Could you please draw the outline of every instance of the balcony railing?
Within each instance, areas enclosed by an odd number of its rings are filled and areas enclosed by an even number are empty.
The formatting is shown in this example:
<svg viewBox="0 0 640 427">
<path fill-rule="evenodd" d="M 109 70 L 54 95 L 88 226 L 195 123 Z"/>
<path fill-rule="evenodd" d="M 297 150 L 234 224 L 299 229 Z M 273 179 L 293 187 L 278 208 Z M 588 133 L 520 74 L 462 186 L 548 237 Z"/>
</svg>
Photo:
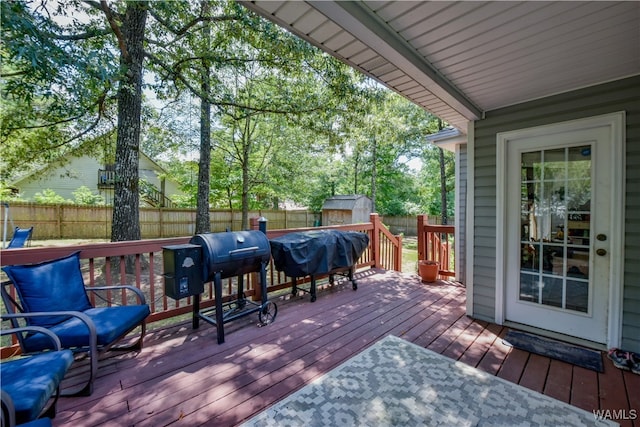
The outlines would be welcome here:
<svg viewBox="0 0 640 427">
<path fill-rule="evenodd" d="M 455 228 L 454 226 L 444 225 L 434 225 L 428 224 L 428 215 L 419 215 L 417 220 L 418 224 L 417 228 L 418 232 L 418 260 L 431 260 L 436 261 L 440 264 L 439 272 L 439 276 L 444 277 L 455 277 L 455 254 L 453 253 Z"/>
<path fill-rule="evenodd" d="M 86 286 L 95 286 L 119 284 L 134 285 L 144 293 L 151 308 L 149 323 L 192 312 L 192 298 L 176 300 L 167 297 L 164 292 L 164 285 L 162 251 L 165 246 L 188 243 L 191 237 L 90 244 L 71 246 L 49 247 L 40 247 L 2 251 L 0 266 L 9 265 L 35 263 L 62 257 L 79 250 Z M 321 228 L 366 232 L 370 238 L 370 244 L 356 264 L 356 268 L 377 268 L 400 271 L 401 261 L 402 243 L 400 238 L 392 235 L 384 226 L 377 214 L 371 214 L 371 222 L 350 225 L 323 227 Z M 291 287 L 291 279 L 276 270 L 271 262 L 267 269 L 268 293 Z M 246 296 L 256 299 L 260 299 L 257 273 L 249 273 L 244 278 Z M 213 306 L 215 302 L 212 282 L 205 285 L 205 292 L 201 297 L 201 308 Z M 223 286 L 223 293 L 228 299 L 235 295 L 236 278 L 225 279 Z M 298 228 L 282 230 L 268 230 L 267 237 L 272 238 L 291 232 L 317 229 L 319 228 Z M 118 300 L 118 304 L 126 305 L 130 296 L 125 294 Z M 107 304 L 97 298 L 93 303 L 100 305 Z"/>
</svg>

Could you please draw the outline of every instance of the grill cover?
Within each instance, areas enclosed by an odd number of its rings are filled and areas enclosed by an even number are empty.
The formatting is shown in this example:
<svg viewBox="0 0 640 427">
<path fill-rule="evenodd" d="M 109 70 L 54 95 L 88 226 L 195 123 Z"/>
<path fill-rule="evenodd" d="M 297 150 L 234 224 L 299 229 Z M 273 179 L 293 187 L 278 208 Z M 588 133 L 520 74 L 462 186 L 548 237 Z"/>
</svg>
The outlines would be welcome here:
<svg viewBox="0 0 640 427">
<path fill-rule="evenodd" d="M 368 245 L 369 237 L 366 233 L 334 230 L 314 230 L 314 231 L 290 233 L 270 240 L 271 250 L 276 269 L 283 272 L 290 277 L 301 277 L 312 275 L 328 273 L 335 269 L 351 267 L 356 263 Z"/>
<path fill-rule="evenodd" d="M 268 263 L 271 255 L 269 241 L 263 232 L 255 230 L 250 231 L 228 232 L 198 234 L 191 239 L 190 243 L 202 246 L 202 258 L 203 278 L 205 282 L 212 281 L 216 272 L 221 272 L 221 277 L 225 278 L 259 271 L 263 262 Z"/>
</svg>

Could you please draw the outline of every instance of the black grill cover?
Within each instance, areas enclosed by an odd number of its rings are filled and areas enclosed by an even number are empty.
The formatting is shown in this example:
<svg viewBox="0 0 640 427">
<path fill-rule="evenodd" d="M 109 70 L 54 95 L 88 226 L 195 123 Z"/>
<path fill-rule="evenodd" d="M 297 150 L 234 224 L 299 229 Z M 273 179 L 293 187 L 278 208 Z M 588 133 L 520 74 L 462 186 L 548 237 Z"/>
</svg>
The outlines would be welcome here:
<svg viewBox="0 0 640 427">
<path fill-rule="evenodd" d="M 307 275 L 312 275 L 328 273 L 335 269 L 350 267 L 356 263 L 368 245 L 369 237 L 366 233 L 334 230 L 314 230 L 314 231 L 290 233 L 277 238 L 270 239 L 271 251 L 276 269 L 283 272 L 290 277 L 303 277 Z"/>
<path fill-rule="evenodd" d="M 260 271 L 262 262 L 268 263 L 270 259 L 270 248 L 269 241 L 264 233 L 260 231 L 253 230 L 249 231 L 227 232 L 198 234 L 191 239 L 189 243 L 202 246 L 203 278 L 205 282 L 212 281 L 216 272 L 221 272 L 222 278 L 226 278 L 252 272 Z"/>
</svg>

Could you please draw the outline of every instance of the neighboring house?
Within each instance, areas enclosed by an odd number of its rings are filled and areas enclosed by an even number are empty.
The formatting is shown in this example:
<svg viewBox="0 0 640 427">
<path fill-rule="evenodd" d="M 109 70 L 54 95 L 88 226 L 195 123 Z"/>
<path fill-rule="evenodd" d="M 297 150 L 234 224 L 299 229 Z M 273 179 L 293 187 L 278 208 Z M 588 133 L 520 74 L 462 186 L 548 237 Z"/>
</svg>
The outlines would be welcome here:
<svg viewBox="0 0 640 427">
<path fill-rule="evenodd" d="M 640 353 L 640 66 L 640 2 L 496 2 L 256 1 L 241 3 L 375 79 L 448 122 L 466 137 L 456 142 L 458 193 L 456 200 L 457 253 L 465 253 L 466 265 L 464 279 L 467 289 L 467 315 L 599 348 L 619 347 Z"/>
<path fill-rule="evenodd" d="M 32 200 L 36 193 L 40 193 L 46 189 L 50 189 L 67 200 L 74 200 L 73 192 L 82 186 L 86 186 L 93 192 L 103 196 L 107 204 L 113 204 L 113 198 L 115 174 L 113 165 L 105 165 L 94 156 L 86 154 L 68 159 L 62 162 L 52 163 L 43 170 L 35 171 L 11 184 L 11 187 L 16 188 L 23 199 Z M 144 154 L 140 152 L 139 169 L 140 179 L 145 181 L 149 185 L 141 185 L 141 201 L 151 207 L 170 206 L 170 202 L 166 197 L 177 194 L 182 194 L 177 183 L 163 177 L 166 173 L 160 166 Z"/>
</svg>

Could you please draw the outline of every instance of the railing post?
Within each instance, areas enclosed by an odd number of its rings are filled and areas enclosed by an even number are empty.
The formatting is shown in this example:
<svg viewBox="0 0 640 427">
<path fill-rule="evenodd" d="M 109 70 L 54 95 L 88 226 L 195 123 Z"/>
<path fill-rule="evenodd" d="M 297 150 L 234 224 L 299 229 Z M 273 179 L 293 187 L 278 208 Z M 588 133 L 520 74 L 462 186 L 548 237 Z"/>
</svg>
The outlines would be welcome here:
<svg viewBox="0 0 640 427">
<path fill-rule="evenodd" d="M 417 245 L 418 251 L 418 260 L 426 260 L 427 236 L 423 228 L 428 224 L 428 215 L 420 214 L 417 218 L 417 237 L 418 241 Z"/>
<path fill-rule="evenodd" d="M 380 255 L 380 231 L 381 223 L 380 219 L 379 214 L 375 213 L 370 213 L 370 221 L 373 225 L 372 236 L 371 248 L 372 252 L 372 258 L 374 263 L 373 268 L 381 268 Z"/>
<path fill-rule="evenodd" d="M 398 247 L 397 252 L 395 258 L 395 271 L 403 272 L 402 271 L 402 236 L 401 234 L 396 236 L 398 240 Z"/>
</svg>

